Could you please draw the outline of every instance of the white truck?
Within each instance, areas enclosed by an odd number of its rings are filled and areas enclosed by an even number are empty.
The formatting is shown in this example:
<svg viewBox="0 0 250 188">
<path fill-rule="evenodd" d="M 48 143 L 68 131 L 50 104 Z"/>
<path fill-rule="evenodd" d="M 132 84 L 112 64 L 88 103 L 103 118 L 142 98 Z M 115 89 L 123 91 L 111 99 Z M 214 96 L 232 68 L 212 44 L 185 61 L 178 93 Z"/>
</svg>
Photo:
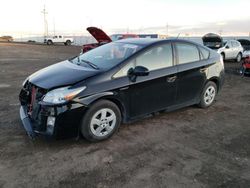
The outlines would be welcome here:
<svg viewBox="0 0 250 188">
<path fill-rule="evenodd" d="M 52 37 L 47 37 L 44 39 L 44 43 L 48 44 L 46 45 L 51 45 L 57 43 L 63 43 L 65 45 L 70 45 L 74 42 L 73 39 L 74 38 L 65 37 L 61 35 L 57 35 Z"/>
</svg>

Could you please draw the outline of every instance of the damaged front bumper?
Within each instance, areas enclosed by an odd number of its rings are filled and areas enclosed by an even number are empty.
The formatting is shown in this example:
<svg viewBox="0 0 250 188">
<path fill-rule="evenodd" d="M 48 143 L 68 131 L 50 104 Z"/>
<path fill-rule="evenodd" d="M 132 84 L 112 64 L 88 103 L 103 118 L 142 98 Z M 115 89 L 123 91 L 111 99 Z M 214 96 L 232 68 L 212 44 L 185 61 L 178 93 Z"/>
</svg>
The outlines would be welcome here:
<svg viewBox="0 0 250 188">
<path fill-rule="evenodd" d="M 77 103 L 73 104 L 69 104 L 61 106 L 54 106 L 40 105 L 39 110 L 37 113 L 38 120 L 34 120 L 28 113 L 27 106 L 21 104 L 20 111 L 20 117 L 22 121 L 23 126 L 27 134 L 31 139 L 35 139 L 37 136 L 42 135 L 48 137 L 58 138 L 62 138 L 77 137 L 79 134 L 79 127 L 84 112 L 85 112 L 86 108 L 84 105 Z"/>
<path fill-rule="evenodd" d="M 27 107 L 25 106 L 21 106 L 20 109 L 20 117 L 22 121 L 23 126 L 27 133 L 30 138 L 33 139 L 35 138 L 36 134 L 33 129 L 31 121 L 27 113 Z"/>
</svg>

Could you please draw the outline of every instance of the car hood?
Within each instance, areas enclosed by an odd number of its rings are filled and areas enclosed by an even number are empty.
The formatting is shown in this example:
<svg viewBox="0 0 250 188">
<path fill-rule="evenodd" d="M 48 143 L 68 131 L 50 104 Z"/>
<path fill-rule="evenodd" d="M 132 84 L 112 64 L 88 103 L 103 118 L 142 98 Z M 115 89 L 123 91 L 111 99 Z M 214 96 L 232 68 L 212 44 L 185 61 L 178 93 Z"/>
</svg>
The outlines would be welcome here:
<svg viewBox="0 0 250 188">
<path fill-rule="evenodd" d="M 99 43 L 104 42 L 112 42 L 111 38 L 103 31 L 101 29 L 94 27 L 88 27 L 87 30 Z"/>
<path fill-rule="evenodd" d="M 90 68 L 83 67 L 72 63 L 70 61 L 66 60 L 66 61 L 61 62 L 47 67 L 36 72 L 30 76 L 29 77 L 29 82 L 30 82 L 39 87 L 46 89 L 56 88 L 57 87 L 71 85 L 90 77 L 91 77 L 99 73 L 100 71 Z"/>
</svg>

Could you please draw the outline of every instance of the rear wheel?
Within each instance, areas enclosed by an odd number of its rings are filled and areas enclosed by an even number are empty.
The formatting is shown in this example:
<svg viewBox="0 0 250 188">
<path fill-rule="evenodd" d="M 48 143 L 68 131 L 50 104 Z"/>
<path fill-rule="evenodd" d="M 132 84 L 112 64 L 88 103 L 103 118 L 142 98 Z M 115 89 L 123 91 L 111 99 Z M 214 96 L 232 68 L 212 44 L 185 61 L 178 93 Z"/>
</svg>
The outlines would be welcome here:
<svg viewBox="0 0 250 188">
<path fill-rule="evenodd" d="M 197 105 L 202 108 L 206 108 L 210 106 L 214 103 L 216 95 L 217 95 L 217 86 L 214 82 L 210 81 L 204 86 L 203 91 L 201 95 L 200 103 Z"/>
<path fill-rule="evenodd" d="M 236 58 L 236 62 L 239 63 L 240 62 L 242 58 L 242 55 L 243 54 L 239 53 Z"/>
<path fill-rule="evenodd" d="M 113 102 L 106 100 L 100 100 L 92 105 L 88 111 L 85 114 L 82 121 L 81 128 L 81 132 L 84 137 L 88 140 L 94 142 L 104 140 L 108 138 L 114 134 L 119 127 L 121 122 L 121 114 L 119 109 Z"/>
<path fill-rule="evenodd" d="M 47 43 L 47 45 L 52 45 L 53 44 L 51 40 L 48 40 Z"/>
</svg>

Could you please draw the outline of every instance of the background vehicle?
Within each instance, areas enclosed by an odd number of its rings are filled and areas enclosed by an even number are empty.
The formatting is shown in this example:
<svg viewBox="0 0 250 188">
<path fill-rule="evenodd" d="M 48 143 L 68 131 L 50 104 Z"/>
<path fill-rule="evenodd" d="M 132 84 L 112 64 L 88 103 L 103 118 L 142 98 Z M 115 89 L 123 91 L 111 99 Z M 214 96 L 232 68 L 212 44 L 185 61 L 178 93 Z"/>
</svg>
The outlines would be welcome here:
<svg viewBox="0 0 250 188">
<path fill-rule="evenodd" d="M 208 47 L 208 48 L 217 50 L 218 49 L 222 47 L 223 47 L 223 41 L 222 37 L 221 37 L 218 35 L 213 33 L 209 33 L 205 35 L 202 38 L 202 39 L 204 46 Z"/>
<path fill-rule="evenodd" d="M 250 56 L 250 41 L 246 39 L 239 39 L 238 41 L 240 42 L 243 48 L 243 58 L 247 58 L 245 57 Z"/>
<path fill-rule="evenodd" d="M 123 39 L 132 38 L 139 38 L 139 35 L 133 34 L 114 34 L 110 36 L 113 42 L 114 41 Z"/>
<path fill-rule="evenodd" d="M 221 54 L 224 60 L 235 60 L 236 62 L 240 62 L 243 56 L 243 49 L 241 45 L 237 40 L 233 40 L 223 41 L 222 37 L 221 37 L 218 35 L 211 33 L 209 33 L 202 37 L 203 43 L 206 46 L 212 49 L 217 51 L 220 55 Z"/>
<path fill-rule="evenodd" d="M 111 38 L 104 32 L 100 29 L 96 27 L 88 27 L 87 30 L 97 41 L 97 43 L 86 44 L 84 46 L 83 44 L 82 51 L 84 53 L 97 47 L 107 43 L 112 42 Z"/>
<path fill-rule="evenodd" d="M 247 55 L 244 59 L 244 60 L 241 67 L 240 73 L 242 76 L 249 75 L 250 75 L 250 55 Z"/>
<path fill-rule="evenodd" d="M 88 27 L 87 30 L 96 40 L 98 42 L 96 43 L 87 44 L 83 45 L 82 52 L 84 53 L 95 48 L 107 43 L 118 40 L 129 38 L 139 38 L 139 36 L 134 34 L 115 34 L 110 36 L 110 37 L 102 30 L 96 27 Z"/>
<path fill-rule="evenodd" d="M 189 41 L 181 40 L 126 39 L 106 44 L 71 59 L 53 65 L 39 71 L 30 76 L 24 81 L 20 96 L 21 107 L 20 114 L 23 124 L 28 134 L 33 135 L 40 134 L 57 137 L 64 134 L 78 135 L 79 131 L 85 138 L 91 141 L 99 141 L 109 138 L 119 127 L 122 122 L 127 122 L 147 116 L 149 114 L 165 110 L 169 111 L 194 104 L 198 104 L 200 107 L 205 108 L 212 105 L 218 92 L 222 86 L 224 78 L 224 66 L 223 61 L 219 54 L 207 48 L 195 43 Z"/>
<path fill-rule="evenodd" d="M 74 42 L 73 39 L 74 38 L 65 37 L 61 35 L 55 35 L 57 36 L 49 37 L 48 37 L 44 39 L 44 43 L 48 44 L 49 45 L 50 45 L 58 43 L 63 43 L 65 45 L 70 45 Z"/>
<path fill-rule="evenodd" d="M 224 60 L 235 60 L 236 62 L 240 62 L 243 56 L 243 49 L 240 43 L 236 40 L 230 40 L 226 42 L 225 42 L 223 47 L 219 48 L 217 52 L 221 54 Z"/>
</svg>

